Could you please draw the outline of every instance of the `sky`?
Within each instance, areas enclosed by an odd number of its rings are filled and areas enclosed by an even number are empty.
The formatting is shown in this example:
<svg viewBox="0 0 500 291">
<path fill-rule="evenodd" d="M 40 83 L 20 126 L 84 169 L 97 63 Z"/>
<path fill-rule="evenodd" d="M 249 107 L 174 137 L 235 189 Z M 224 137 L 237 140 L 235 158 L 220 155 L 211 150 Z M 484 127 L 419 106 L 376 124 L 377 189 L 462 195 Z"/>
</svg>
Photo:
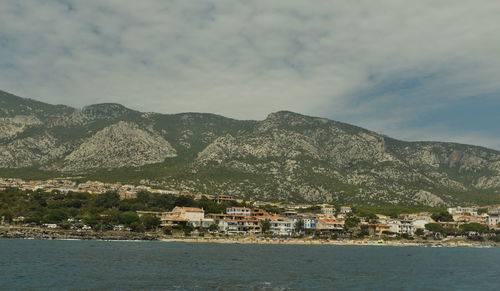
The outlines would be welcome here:
<svg viewBox="0 0 500 291">
<path fill-rule="evenodd" d="M 426 0 L 413 1 L 367 0 L 330 1 L 276 0 L 189 0 L 106 0 L 67 1 L 63 0 L 1 0 L 0 5 L 0 90 L 54 104 L 64 104 L 76 107 L 97 103 L 116 102 L 137 110 L 165 113 L 194 112 L 210 112 L 238 119 L 264 119 L 271 112 L 286 110 L 350 123 L 403 140 L 438 140 L 480 145 L 500 150 L 500 1 Z"/>
</svg>

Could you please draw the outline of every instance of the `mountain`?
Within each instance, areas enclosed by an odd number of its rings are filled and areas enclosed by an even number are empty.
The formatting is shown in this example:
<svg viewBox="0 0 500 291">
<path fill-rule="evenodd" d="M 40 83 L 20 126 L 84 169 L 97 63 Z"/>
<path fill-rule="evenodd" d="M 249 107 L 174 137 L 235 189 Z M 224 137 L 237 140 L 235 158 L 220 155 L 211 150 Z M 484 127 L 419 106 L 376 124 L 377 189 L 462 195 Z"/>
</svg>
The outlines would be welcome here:
<svg viewBox="0 0 500 291">
<path fill-rule="evenodd" d="M 168 188 L 209 193 L 229 193 L 241 198 L 274 201 L 313 202 L 334 202 L 354 204 L 387 205 L 395 204 L 440 206 L 456 204 L 500 203 L 500 152 L 476 146 L 441 142 L 408 142 L 396 140 L 359 127 L 331 120 L 284 111 L 272 113 L 263 121 L 236 120 L 212 114 L 197 113 L 165 114 L 139 112 L 114 103 L 97 104 L 78 109 L 60 105 L 52 105 L 16 96 L 0 91 L 0 177 L 44 178 L 75 175 L 110 182 L 144 183 Z"/>
</svg>

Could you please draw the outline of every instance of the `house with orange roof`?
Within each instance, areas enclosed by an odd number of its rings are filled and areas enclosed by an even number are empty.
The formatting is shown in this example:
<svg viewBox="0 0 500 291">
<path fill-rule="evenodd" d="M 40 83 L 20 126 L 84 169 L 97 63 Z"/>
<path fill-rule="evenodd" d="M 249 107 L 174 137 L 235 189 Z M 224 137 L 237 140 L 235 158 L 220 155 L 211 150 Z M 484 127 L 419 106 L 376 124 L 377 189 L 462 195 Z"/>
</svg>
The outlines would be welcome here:
<svg viewBox="0 0 500 291">
<path fill-rule="evenodd" d="M 263 217 L 267 216 L 267 211 L 266 211 L 263 209 L 252 209 L 251 214 L 251 216 L 256 217 Z"/>
<path fill-rule="evenodd" d="M 386 231 L 390 231 L 391 227 L 387 224 L 383 223 L 375 223 L 373 224 L 368 224 L 368 231 L 370 235 L 375 235 L 380 236 Z"/>
</svg>

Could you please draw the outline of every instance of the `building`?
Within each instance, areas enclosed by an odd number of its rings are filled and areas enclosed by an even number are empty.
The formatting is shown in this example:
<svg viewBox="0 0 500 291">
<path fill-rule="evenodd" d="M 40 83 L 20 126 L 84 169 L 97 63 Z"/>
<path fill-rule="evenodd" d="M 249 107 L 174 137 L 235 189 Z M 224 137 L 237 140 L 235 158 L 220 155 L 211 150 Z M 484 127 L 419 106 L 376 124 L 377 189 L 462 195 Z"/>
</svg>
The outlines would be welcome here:
<svg viewBox="0 0 500 291">
<path fill-rule="evenodd" d="M 172 211 L 174 213 L 178 213 L 178 215 L 185 218 L 189 221 L 198 221 L 203 219 L 204 217 L 204 210 L 200 208 L 192 207 L 180 207 L 176 206 Z"/>
<path fill-rule="evenodd" d="M 488 212 L 487 222 L 488 226 L 492 227 L 493 228 L 500 228 L 500 207 L 497 206 L 497 207 L 490 208 Z"/>
<path fill-rule="evenodd" d="M 390 227 L 390 231 L 401 235 L 402 234 L 407 234 L 411 236 L 413 236 L 416 230 L 416 228 L 412 221 L 408 220 L 395 220 L 388 223 Z"/>
<path fill-rule="evenodd" d="M 295 225 L 297 222 L 302 221 L 304 225 L 304 229 L 307 230 L 315 230 L 317 227 L 317 219 L 315 218 L 304 215 L 296 215 L 288 218 L 291 219 Z"/>
<path fill-rule="evenodd" d="M 295 230 L 293 221 L 281 216 L 272 216 L 274 217 L 269 217 L 270 225 L 271 225 L 270 230 L 273 233 L 277 235 L 291 235 Z"/>
<path fill-rule="evenodd" d="M 252 212 L 253 211 L 249 208 L 243 207 L 230 207 L 226 209 L 226 213 L 229 215 L 239 215 L 250 216 Z"/>
<path fill-rule="evenodd" d="M 339 231 L 344 229 L 345 220 L 344 219 L 324 218 L 322 219 L 318 219 L 317 222 L 316 229 L 319 230 L 327 230 L 332 231 L 336 230 Z"/>
<path fill-rule="evenodd" d="M 375 224 L 368 224 L 368 230 L 369 234 L 373 236 L 373 235 L 380 236 L 385 232 L 390 231 L 390 227 L 388 224 L 382 223 L 379 223 Z"/>
<path fill-rule="evenodd" d="M 204 217 L 204 210 L 200 208 L 192 207 L 176 207 L 170 212 L 166 212 L 162 213 L 161 220 L 163 226 L 171 225 L 175 225 L 186 222 L 191 223 L 195 227 L 201 227 L 208 228 L 215 221 L 212 219 Z"/>
<path fill-rule="evenodd" d="M 249 217 L 245 217 L 245 219 L 240 219 L 228 218 L 220 220 L 218 224 L 220 231 L 225 233 L 234 235 L 235 234 L 242 234 L 240 235 L 249 234 L 253 234 L 260 233 L 261 231 L 259 220 L 256 218 Z"/>
<path fill-rule="evenodd" d="M 253 209 L 251 213 L 251 216 L 256 217 L 264 217 L 268 215 L 268 214 L 265 210 L 261 209 Z"/>
<path fill-rule="evenodd" d="M 261 232 L 260 221 L 257 217 L 255 217 L 248 215 L 221 214 L 220 214 L 208 214 L 207 217 L 213 221 L 218 227 L 220 232 L 228 234 L 252 234 Z"/>
<path fill-rule="evenodd" d="M 341 206 L 340 209 L 340 213 L 345 214 L 352 213 L 352 208 L 348 206 Z"/>
<path fill-rule="evenodd" d="M 140 217 L 145 216 L 143 215 L 147 215 L 154 216 L 160 218 L 168 212 L 163 212 L 147 211 L 136 211 L 137 215 Z"/>
<path fill-rule="evenodd" d="M 288 210 L 284 212 L 283 211 L 282 215 L 288 218 L 289 217 L 296 216 L 298 213 L 296 211 L 292 210 Z"/>
<path fill-rule="evenodd" d="M 471 216 L 476 216 L 478 215 L 477 210 L 477 208 L 469 207 L 463 207 L 457 206 L 459 207 L 448 208 L 447 211 L 453 216 L 464 216 L 462 215 Z"/>
<path fill-rule="evenodd" d="M 415 227 L 415 229 L 420 229 L 424 230 L 426 224 L 433 223 L 433 220 L 422 219 L 419 219 L 415 220 L 410 220 Z"/>
<path fill-rule="evenodd" d="M 335 216 L 336 211 L 334 207 L 332 205 L 324 204 L 321 207 L 321 212 L 325 217 L 330 218 L 334 218 Z"/>
<path fill-rule="evenodd" d="M 385 224 L 392 220 L 394 220 L 390 217 L 385 215 L 379 214 L 375 214 L 377 217 L 377 221 L 380 223 Z"/>
<path fill-rule="evenodd" d="M 488 215 L 486 214 L 482 214 L 480 215 L 473 216 L 469 215 L 455 215 L 453 216 L 453 220 L 457 222 L 468 223 L 474 223 L 487 224 L 488 219 Z"/>
<path fill-rule="evenodd" d="M 232 196 L 226 195 L 217 195 L 214 200 L 216 203 L 231 202 L 236 202 L 236 198 L 235 200 Z"/>
</svg>

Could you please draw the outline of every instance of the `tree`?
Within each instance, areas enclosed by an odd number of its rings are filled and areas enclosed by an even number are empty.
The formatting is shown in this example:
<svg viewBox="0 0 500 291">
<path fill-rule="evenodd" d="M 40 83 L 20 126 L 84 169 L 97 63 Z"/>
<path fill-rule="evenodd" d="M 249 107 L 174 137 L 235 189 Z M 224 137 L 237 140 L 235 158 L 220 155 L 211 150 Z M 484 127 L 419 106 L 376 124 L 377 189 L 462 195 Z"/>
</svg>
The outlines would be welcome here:
<svg viewBox="0 0 500 291">
<path fill-rule="evenodd" d="M 437 223 L 430 223 L 425 225 L 425 228 L 430 231 L 436 233 L 443 233 L 444 231 L 444 229 L 441 224 Z"/>
<path fill-rule="evenodd" d="M 13 211 L 8 210 L 4 210 L 0 212 L 0 220 L 1 220 L 3 216 L 3 218 L 5 222 L 11 222 L 13 220 L 14 216 L 15 215 L 11 212 Z"/>
<path fill-rule="evenodd" d="M 100 224 L 101 220 L 99 215 L 93 214 L 86 214 L 84 218 L 84 223 L 88 225 L 94 229 Z"/>
<path fill-rule="evenodd" d="M 304 220 L 300 219 L 299 220 L 295 222 L 294 227 L 296 232 L 301 233 L 305 230 Z"/>
<path fill-rule="evenodd" d="M 145 228 L 143 224 L 138 221 L 135 221 L 131 223 L 130 226 L 133 231 L 140 232 L 144 232 L 145 230 Z"/>
<path fill-rule="evenodd" d="M 120 216 L 120 222 L 126 225 L 130 225 L 129 226 L 136 222 L 139 223 L 140 221 L 139 217 L 138 216 L 135 212 L 122 212 Z"/>
<path fill-rule="evenodd" d="M 423 229 L 419 228 L 417 230 L 416 228 L 415 235 L 420 236 L 424 235 L 424 233 Z"/>
<path fill-rule="evenodd" d="M 192 197 L 184 195 L 183 195 L 176 197 L 175 204 L 177 206 L 195 206 L 196 204 L 195 200 Z"/>
<path fill-rule="evenodd" d="M 118 207 L 120 201 L 118 193 L 114 192 L 107 192 L 103 194 L 101 194 L 96 196 L 94 203 L 95 207 L 107 208 L 111 208 Z"/>
<path fill-rule="evenodd" d="M 488 231 L 486 230 L 488 230 L 486 226 L 478 223 L 470 223 L 466 224 L 460 225 L 460 229 L 464 231 L 465 232 L 472 232 L 483 233 Z"/>
<path fill-rule="evenodd" d="M 140 217 L 140 220 L 142 224 L 143 224 L 146 230 L 153 230 L 157 229 L 160 225 L 160 220 L 158 217 L 150 215 L 144 215 Z"/>
<path fill-rule="evenodd" d="M 212 223 L 209 227 L 209 231 L 212 232 L 217 232 L 219 229 L 218 225 L 214 223 Z"/>
<path fill-rule="evenodd" d="M 361 237 L 368 236 L 369 234 L 369 226 L 367 225 L 361 225 L 360 230 L 359 236 Z"/>
<path fill-rule="evenodd" d="M 350 217 L 346 219 L 344 226 L 346 229 L 355 228 L 360 222 L 360 220 L 358 218 L 354 217 Z"/>
<path fill-rule="evenodd" d="M 477 211 L 477 212 L 479 215 L 488 213 L 488 208 L 479 208 Z"/>
<path fill-rule="evenodd" d="M 449 222 L 453 221 L 453 218 L 451 214 L 446 211 L 441 211 L 443 212 L 436 213 L 431 216 L 432 219 L 438 222 Z"/>
<path fill-rule="evenodd" d="M 44 217 L 44 221 L 50 223 L 58 223 L 62 221 L 67 219 L 68 217 L 67 213 L 65 211 L 58 209 L 51 209 Z"/>
<path fill-rule="evenodd" d="M 192 224 L 188 222 L 184 222 L 179 225 L 179 228 L 183 231 L 186 236 L 189 236 L 194 229 L 194 226 Z"/>
<path fill-rule="evenodd" d="M 260 225 L 261 229 L 264 234 L 269 232 L 271 228 L 271 224 L 269 219 L 265 219 L 260 221 Z"/>
<path fill-rule="evenodd" d="M 71 227 L 71 223 L 67 221 L 64 221 L 60 223 L 59 226 L 63 229 L 70 229 Z"/>
<path fill-rule="evenodd" d="M 378 222 L 378 218 L 375 214 L 371 213 L 365 216 L 365 220 L 370 223 L 376 223 Z"/>
</svg>

